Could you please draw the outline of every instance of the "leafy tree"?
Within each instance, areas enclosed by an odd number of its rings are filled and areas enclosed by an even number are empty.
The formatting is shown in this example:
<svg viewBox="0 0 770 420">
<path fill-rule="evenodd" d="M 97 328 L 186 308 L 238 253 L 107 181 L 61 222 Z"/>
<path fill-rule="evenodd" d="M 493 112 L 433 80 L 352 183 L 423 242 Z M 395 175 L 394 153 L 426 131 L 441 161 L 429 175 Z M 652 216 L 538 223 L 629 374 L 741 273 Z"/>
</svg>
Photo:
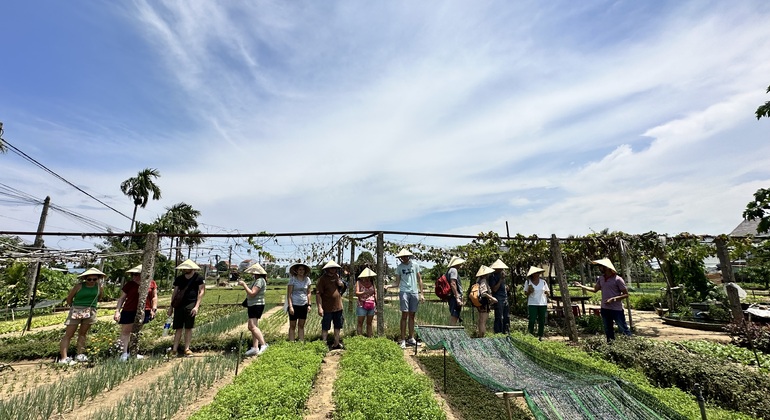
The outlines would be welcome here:
<svg viewBox="0 0 770 420">
<path fill-rule="evenodd" d="M 123 194 L 133 199 L 134 207 L 131 225 L 129 232 L 133 232 L 136 213 L 138 207 L 145 208 L 152 193 L 152 200 L 159 200 L 161 197 L 161 189 L 154 183 L 153 178 L 160 178 L 160 172 L 156 169 L 146 168 L 138 173 L 136 177 L 129 178 L 121 183 L 120 187 Z"/>
<path fill-rule="evenodd" d="M 759 219 L 759 223 L 757 229 L 757 233 L 767 233 L 770 229 L 770 189 L 759 188 L 754 195 L 754 201 L 748 203 L 743 213 L 743 217 L 747 220 L 755 220 Z"/>
<path fill-rule="evenodd" d="M 6 153 L 7 151 L 4 140 L 2 138 L 3 131 L 2 126 L 2 122 L 0 122 L 0 154 Z"/>
<path fill-rule="evenodd" d="M 770 101 L 766 101 L 764 105 L 759 106 L 756 111 L 756 116 L 758 120 L 763 117 L 765 117 L 770 118 Z M 766 93 L 770 93 L 770 86 L 769 86 L 766 92 Z"/>
</svg>

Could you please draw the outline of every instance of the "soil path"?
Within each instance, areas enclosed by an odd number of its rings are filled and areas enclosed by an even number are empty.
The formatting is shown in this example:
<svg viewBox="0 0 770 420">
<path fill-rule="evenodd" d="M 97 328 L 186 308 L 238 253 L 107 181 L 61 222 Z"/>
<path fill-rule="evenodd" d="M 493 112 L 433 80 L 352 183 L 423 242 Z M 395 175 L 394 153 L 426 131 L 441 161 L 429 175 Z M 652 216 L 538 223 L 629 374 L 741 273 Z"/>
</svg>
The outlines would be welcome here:
<svg viewBox="0 0 770 420">
<path fill-rule="evenodd" d="M 434 397 L 446 414 L 447 420 L 461 420 L 461 417 L 455 414 L 451 407 L 447 402 L 442 391 L 438 387 L 434 387 Z M 404 357 L 408 364 L 412 367 L 414 371 L 419 373 L 427 377 L 428 376 L 425 368 L 414 356 L 414 352 L 411 348 L 404 350 Z"/>
<path fill-rule="evenodd" d="M 725 332 L 720 332 L 704 331 L 680 327 L 664 324 L 660 317 L 654 312 L 632 310 L 633 324 L 637 335 L 648 338 L 672 341 L 679 341 L 705 339 L 725 343 L 730 341 L 730 336 Z"/>
<path fill-rule="evenodd" d="M 336 350 L 328 352 L 321 365 L 321 370 L 318 375 L 308 398 L 305 420 L 320 420 L 332 418 L 333 413 L 335 408 L 332 399 L 333 384 L 337 376 L 339 361 L 343 350 Z"/>
</svg>

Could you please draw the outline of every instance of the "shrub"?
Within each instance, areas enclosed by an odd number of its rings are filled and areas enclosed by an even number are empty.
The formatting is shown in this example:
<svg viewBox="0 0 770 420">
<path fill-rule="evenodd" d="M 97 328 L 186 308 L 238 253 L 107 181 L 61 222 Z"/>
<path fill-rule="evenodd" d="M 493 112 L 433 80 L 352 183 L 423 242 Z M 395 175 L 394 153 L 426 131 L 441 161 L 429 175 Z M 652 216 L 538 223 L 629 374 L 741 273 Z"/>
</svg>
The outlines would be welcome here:
<svg viewBox="0 0 770 420">
<path fill-rule="evenodd" d="M 629 298 L 631 307 L 637 310 L 654 311 L 658 304 L 662 299 L 660 295 L 648 294 L 632 294 Z"/>
<path fill-rule="evenodd" d="M 605 359 L 613 362 L 624 368 L 636 368 L 643 372 L 654 385 L 661 387 L 675 386 L 686 392 L 693 392 L 696 383 L 702 386 L 704 399 L 725 408 L 732 409 L 759 418 L 770 418 L 770 400 L 765 399 L 770 387 L 767 375 L 735 364 L 724 363 L 719 359 L 705 354 L 693 354 L 641 338 L 617 339 L 611 344 L 593 343 L 586 348 Z"/>
</svg>

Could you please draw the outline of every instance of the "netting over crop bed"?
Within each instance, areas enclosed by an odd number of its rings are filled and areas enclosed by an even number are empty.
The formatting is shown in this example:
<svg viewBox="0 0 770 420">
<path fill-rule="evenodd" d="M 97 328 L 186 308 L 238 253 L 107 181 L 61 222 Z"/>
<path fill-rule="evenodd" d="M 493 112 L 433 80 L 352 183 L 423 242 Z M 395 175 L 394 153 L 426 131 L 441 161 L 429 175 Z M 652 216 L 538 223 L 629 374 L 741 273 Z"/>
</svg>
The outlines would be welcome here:
<svg viewBox="0 0 770 420">
<path fill-rule="evenodd" d="M 494 391 L 523 391 L 529 407 L 537 419 L 685 419 L 657 399 L 626 383 L 599 374 L 584 366 L 556 357 L 544 357 L 534 351 L 534 347 L 522 342 L 515 342 L 509 338 L 493 338 L 471 339 L 463 329 L 427 326 L 418 326 L 417 332 L 425 344 L 431 349 L 446 348 L 465 371 L 476 380 Z"/>
</svg>

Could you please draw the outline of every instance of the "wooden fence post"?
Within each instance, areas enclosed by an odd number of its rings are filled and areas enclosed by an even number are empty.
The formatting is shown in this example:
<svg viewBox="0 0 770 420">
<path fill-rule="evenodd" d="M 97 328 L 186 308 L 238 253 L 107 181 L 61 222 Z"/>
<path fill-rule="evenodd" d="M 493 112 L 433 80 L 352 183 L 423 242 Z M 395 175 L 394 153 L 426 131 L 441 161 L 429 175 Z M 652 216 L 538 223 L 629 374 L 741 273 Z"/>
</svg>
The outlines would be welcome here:
<svg viewBox="0 0 770 420">
<path fill-rule="evenodd" d="M 555 266 L 556 275 L 560 288 L 564 310 L 563 310 L 567 326 L 570 341 L 577 342 L 578 340 L 578 334 L 574 315 L 572 311 L 572 305 L 568 287 L 566 280 L 565 271 L 560 245 L 556 235 L 551 235 L 550 246 L 552 260 Z"/>
<path fill-rule="evenodd" d="M 136 355 L 138 351 L 138 341 L 139 335 L 145 315 L 144 311 L 150 283 L 154 276 L 154 266 L 158 248 L 158 238 L 157 233 L 152 232 L 147 235 L 142 261 L 142 265 L 141 280 L 138 292 L 139 298 L 137 305 L 136 316 L 134 322 L 130 341 L 130 345 L 126 345 L 126 351 L 131 354 Z"/>
</svg>

